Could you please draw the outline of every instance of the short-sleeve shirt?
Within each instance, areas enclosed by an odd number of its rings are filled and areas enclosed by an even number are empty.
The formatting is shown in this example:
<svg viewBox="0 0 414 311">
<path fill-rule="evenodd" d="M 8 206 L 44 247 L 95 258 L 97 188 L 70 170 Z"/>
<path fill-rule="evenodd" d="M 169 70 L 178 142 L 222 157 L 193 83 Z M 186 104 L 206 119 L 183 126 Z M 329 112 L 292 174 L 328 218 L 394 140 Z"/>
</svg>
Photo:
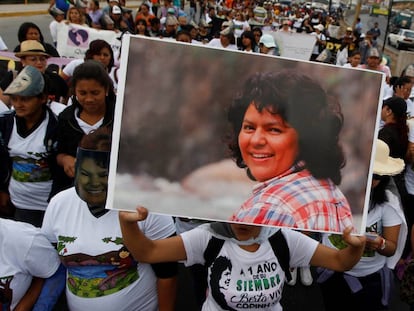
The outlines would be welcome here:
<svg viewBox="0 0 414 311">
<path fill-rule="evenodd" d="M 1 296 L 0 305 L 1 310 L 13 310 L 31 285 L 32 277 L 48 278 L 54 274 L 60 265 L 60 261 L 56 251 L 39 229 L 29 224 L 0 218 L 0 298 Z"/>
<path fill-rule="evenodd" d="M 280 303 L 281 296 L 285 280 L 285 275 L 273 250 L 267 239 L 255 252 L 246 251 L 232 241 L 225 241 L 219 253 L 208 270 L 208 295 L 202 309 L 203 311 L 232 310 L 282 310 Z M 289 248 L 291 267 L 307 266 L 315 252 L 318 242 L 301 233 L 286 229 L 282 229 Z M 181 234 L 183 240 L 187 258 L 185 265 L 190 266 L 194 264 L 205 264 L 203 254 L 212 235 L 205 229 L 198 227 Z M 224 308 L 222 304 L 226 305 L 231 308 Z"/>
<path fill-rule="evenodd" d="M 342 232 L 347 226 L 353 226 L 351 209 L 348 202 L 345 197 L 336 185 L 329 179 L 316 179 L 304 166 L 304 162 L 300 162 L 286 172 L 274 178 L 256 185 L 250 198 L 244 202 L 240 209 L 232 216 L 231 220 L 239 222 L 253 223 L 320 231 L 325 231 Z"/>
<path fill-rule="evenodd" d="M 57 249 L 62 262 L 67 268 L 67 283 L 66 292 L 68 304 L 70 310 L 128 311 L 137 309 L 145 311 L 152 311 L 157 309 L 158 303 L 156 283 L 157 279 L 150 264 L 136 262 L 123 243 L 117 211 L 112 209 L 99 218 L 94 217 L 90 212 L 86 203 L 80 199 L 74 187 L 56 194 L 52 199 L 46 211 L 42 227 L 42 231 L 50 241 L 57 244 Z M 165 238 L 172 235 L 175 231 L 174 224 L 170 216 L 150 215 L 145 221 L 139 223 L 141 230 L 151 239 Z"/>
</svg>

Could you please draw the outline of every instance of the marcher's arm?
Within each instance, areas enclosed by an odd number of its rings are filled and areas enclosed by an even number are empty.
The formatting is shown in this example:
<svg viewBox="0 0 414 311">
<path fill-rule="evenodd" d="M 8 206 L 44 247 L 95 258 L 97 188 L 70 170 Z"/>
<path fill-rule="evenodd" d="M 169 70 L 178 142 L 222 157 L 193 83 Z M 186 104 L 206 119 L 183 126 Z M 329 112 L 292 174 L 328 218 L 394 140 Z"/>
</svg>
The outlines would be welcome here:
<svg viewBox="0 0 414 311">
<path fill-rule="evenodd" d="M 142 207 L 138 207 L 135 212 L 126 212 L 120 211 L 119 214 L 120 225 L 124 243 L 135 259 L 141 262 L 153 263 L 164 262 L 179 261 L 187 259 L 183 241 L 180 236 L 175 236 L 164 239 L 156 240 L 151 240 L 146 237 L 139 228 L 137 222 L 140 221 L 145 220 L 148 214 L 148 210 Z"/>
<path fill-rule="evenodd" d="M 15 311 L 31 311 L 37 299 L 40 294 L 44 281 L 45 280 L 41 278 L 33 277 L 32 282 L 25 294 L 19 302 L 14 310 Z"/>
<path fill-rule="evenodd" d="M 76 158 L 70 155 L 61 153 L 59 154 L 58 154 L 56 158 L 57 162 L 58 165 L 62 166 L 66 175 L 73 178 L 75 174 L 75 162 Z"/>
<path fill-rule="evenodd" d="M 398 238 L 401 225 L 395 225 L 397 226 L 383 227 L 383 236 L 378 236 L 373 240 L 367 239 L 366 246 L 367 249 L 374 250 L 380 254 L 387 257 L 393 256 L 397 248 Z M 381 250 L 381 247 L 384 243 L 385 248 Z"/>
<path fill-rule="evenodd" d="M 348 227 L 343 232 L 343 239 L 348 245 L 346 248 L 339 250 L 325 246 L 326 245 L 319 244 L 315 251 L 314 255 L 312 256 L 310 264 L 314 266 L 318 266 L 327 268 L 332 270 L 339 271 L 346 271 L 351 269 L 360 259 L 364 250 L 365 246 L 366 236 L 355 236 L 351 235 L 352 228 Z"/>
<path fill-rule="evenodd" d="M 174 311 L 175 309 L 176 296 L 177 282 L 177 277 L 172 277 L 170 278 L 158 278 L 157 280 L 158 302 L 158 307 L 159 311 Z"/>
</svg>

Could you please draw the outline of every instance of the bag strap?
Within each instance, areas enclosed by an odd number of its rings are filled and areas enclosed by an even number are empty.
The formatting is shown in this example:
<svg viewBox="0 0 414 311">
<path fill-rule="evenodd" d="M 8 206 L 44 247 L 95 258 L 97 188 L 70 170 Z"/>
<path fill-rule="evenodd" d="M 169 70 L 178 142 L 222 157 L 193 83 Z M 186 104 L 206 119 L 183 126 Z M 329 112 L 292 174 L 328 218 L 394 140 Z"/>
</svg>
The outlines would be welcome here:
<svg viewBox="0 0 414 311">
<path fill-rule="evenodd" d="M 290 271 L 290 257 L 289 248 L 286 239 L 280 230 L 279 230 L 269 238 L 269 242 L 275 255 L 277 258 L 281 267 L 285 274 L 287 281 L 289 281 L 292 279 Z M 205 260 L 205 265 L 208 269 L 214 261 L 219 253 L 225 241 L 222 239 L 217 238 L 213 236 L 208 243 L 203 255 Z"/>
<path fill-rule="evenodd" d="M 289 247 L 285 238 L 281 230 L 279 230 L 269 238 L 269 241 L 274 253 L 277 258 L 282 269 L 285 273 L 285 274 L 287 281 L 290 281 L 292 278 L 290 271 L 290 258 Z"/>
<path fill-rule="evenodd" d="M 211 266 L 212 262 L 213 263 L 221 249 L 225 241 L 222 239 L 217 238 L 213 236 L 208 243 L 203 255 L 205 260 L 205 265 L 207 268 Z"/>
</svg>

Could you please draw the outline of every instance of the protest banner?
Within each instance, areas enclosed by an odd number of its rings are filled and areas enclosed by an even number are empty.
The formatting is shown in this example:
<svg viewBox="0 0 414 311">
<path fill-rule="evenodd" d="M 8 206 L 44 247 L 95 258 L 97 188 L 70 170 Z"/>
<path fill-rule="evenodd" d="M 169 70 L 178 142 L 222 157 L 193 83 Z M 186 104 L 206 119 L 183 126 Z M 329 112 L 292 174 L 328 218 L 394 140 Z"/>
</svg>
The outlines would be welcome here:
<svg viewBox="0 0 414 311">
<path fill-rule="evenodd" d="M 316 40 L 314 36 L 308 34 L 294 33 L 293 32 L 289 33 L 279 31 L 277 32 L 267 32 L 272 35 L 273 35 L 277 44 L 279 48 L 280 56 L 294 59 L 303 60 L 309 60 Z"/>
<path fill-rule="evenodd" d="M 99 30 L 92 28 L 74 24 L 58 23 L 57 40 L 57 50 L 61 56 L 66 57 L 79 58 L 83 59 L 91 41 L 98 39 L 104 40 L 110 44 L 116 56 L 120 48 L 121 43 L 120 38 L 122 34 L 111 30 Z"/>
<path fill-rule="evenodd" d="M 137 205 L 145 206 L 152 212 L 183 217 L 222 221 L 228 221 L 246 199 L 250 197 L 253 185 L 258 184 L 248 178 L 246 170 L 239 168 L 231 158 L 228 146 L 229 126 L 226 113 L 235 96 L 241 92 L 247 78 L 256 73 L 278 73 L 288 69 L 317 82 L 327 95 L 328 106 L 338 103 L 344 120 L 339 137 L 340 144 L 343 148 L 346 164 L 341 171 L 343 177 L 338 187 L 348 201 L 352 211 L 354 226 L 358 232 L 364 232 L 371 180 L 371 170 L 373 155 L 373 143 L 377 135 L 382 88 L 384 77 L 382 73 L 364 70 L 343 68 L 330 65 L 251 53 L 220 49 L 128 35 L 123 41 L 120 76 L 114 124 L 107 205 L 110 209 L 134 210 Z M 306 122 L 313 120 L 318 116 L 294 110 L 290 115 Z M 327 159 L 329 155 L 322 150 L 316 150 L 320 159 Z M 322 137 L 308 137 L 311 146 Z M 281 83 L 290 77 L 286 76 L 280 79 Z M 297 85 L 300 97 L 302 85 Z M 315 130 L 309 126 L 309 133 Z M 298 104 L 306 103 L 307 99 Z"/>
<path fill-rule="evenodd" d="M 20 58 L 16 57 L 14 52 L 0 51 L 0 67 L 4 70 L 20 70 L 22 67 L 20 60 Z M 74 59 L 70 58 L 62 57 L 51 57 L 46 61 L 48 61 L 48 65 L 56 65 L 61 69 L 67 64 Z"/>
</svg>

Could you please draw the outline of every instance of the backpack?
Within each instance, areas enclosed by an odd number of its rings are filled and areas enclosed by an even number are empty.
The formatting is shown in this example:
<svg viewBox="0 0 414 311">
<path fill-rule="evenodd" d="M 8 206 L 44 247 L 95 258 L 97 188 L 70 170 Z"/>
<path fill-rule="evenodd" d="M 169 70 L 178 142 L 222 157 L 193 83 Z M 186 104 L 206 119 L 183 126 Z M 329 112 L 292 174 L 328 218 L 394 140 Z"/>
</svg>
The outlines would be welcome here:
<svg viewBox="0 0 414 311">
<path fill-rule="evenodd" d="M 289 248 L 286 240 L 280 229 L 276 233 L 269 237 L 269 242 L 275 255 L 278 260 L 281 267 L 285 274 L 287 281 L 289 281 L 292 279 L 290 271 L 290 264 L 289 266 L 290 259 Z M 206 268 L 210 267 L 215 260 L 221 249 L 225 241 L 224 239 L 220 239 L 213 236 L 208 243 L 203 255 L 205 260 L 205 266 Z"/>
</svg>

